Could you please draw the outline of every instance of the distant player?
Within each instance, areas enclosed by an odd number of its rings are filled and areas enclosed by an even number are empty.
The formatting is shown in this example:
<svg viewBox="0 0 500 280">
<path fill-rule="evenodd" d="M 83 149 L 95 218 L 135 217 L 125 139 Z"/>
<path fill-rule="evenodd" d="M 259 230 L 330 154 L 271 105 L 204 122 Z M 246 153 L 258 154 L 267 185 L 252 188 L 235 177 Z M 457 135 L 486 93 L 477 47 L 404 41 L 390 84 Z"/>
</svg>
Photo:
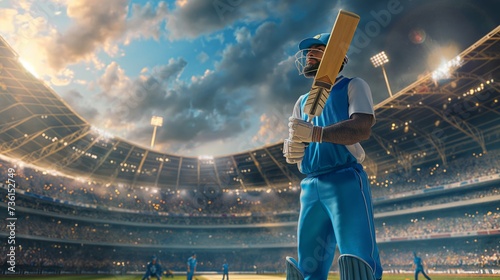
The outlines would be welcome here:
<svg viewBox="0 0 500 280">
<path fill-rule="evenodd" d="M 224 262 L 222 266 L 223 271 L 223 275 L 222 280 L 226 280 L 225 279 L 229 280 L 228 271 L 228 264 L 226 260 L 224 260 Z"/>
<path fill-rule="evenodd" d="M 421 273 L 422 273 L 424 277 L 428 280 L 432 280 L 431 279 L 425 272 L 424 267 L 424 263 L 421 258 L 417 256 L 416 252 L 413 252 L 414 260 L 415 274 L 415 280 L 418 280 L 418 274 Z"/>
<path fill-rule="evenodd" d="M 194 252 L 191 257 L 188 258 L 187 265 L 187 280 L 192 280 L 195 272 L 196 272 L 196 268 L 197 264 L 196 255 Z"/>
<path fill-rule="evenodd" d="M 146 271 L 142 279 L 143 280 L 149 280 L 151 276 L 152 277 L 156 277 L 157 280 L 161 280 L 162 274 L 162 268 L 160 264 L 159 264 L 156 256 L 153 256 L 151 262 L 148 263 L 146 269 Z"/>
</svg>

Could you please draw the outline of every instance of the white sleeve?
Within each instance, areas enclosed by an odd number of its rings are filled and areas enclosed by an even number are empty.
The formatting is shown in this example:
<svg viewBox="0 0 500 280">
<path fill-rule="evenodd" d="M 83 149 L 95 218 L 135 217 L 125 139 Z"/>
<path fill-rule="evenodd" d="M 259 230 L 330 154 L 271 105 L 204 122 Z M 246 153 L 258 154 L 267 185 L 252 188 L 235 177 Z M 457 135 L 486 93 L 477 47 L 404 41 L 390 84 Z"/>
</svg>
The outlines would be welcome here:
<svg viewBox="0 0 500 280">
<path fill-rule="evenodd" d="M 293 117 L 298 119 L 302 119 L 301 103 L 305 95 L 301 95 L 297 101 L 296 101 L 292 114 Z"/>
<path fill-rule="evenodd" d="M 350 82 L 348 86 L 349 110 L 349 117 L 355 113 L 359 113 L 370 114 L 374 116 L 373 122 L 372 126 L 375 122 L 375 115 L 373 107 L 373 101 L 371 91 L 369 86 L 363 79 L 359 78 L 353 78 Z"/>
</svg>

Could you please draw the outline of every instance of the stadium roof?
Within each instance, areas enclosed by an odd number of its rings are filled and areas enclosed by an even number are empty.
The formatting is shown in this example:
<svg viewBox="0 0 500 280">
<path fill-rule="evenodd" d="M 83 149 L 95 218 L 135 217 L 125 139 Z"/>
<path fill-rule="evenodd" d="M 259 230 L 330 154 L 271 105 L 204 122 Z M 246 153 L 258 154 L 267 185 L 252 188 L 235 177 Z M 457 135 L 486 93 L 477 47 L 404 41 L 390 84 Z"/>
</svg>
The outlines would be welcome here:
<svg viewBox="0 0 500 280">
<path fill-rule="evenodd" d="M 4 39 L 0 37 L 0 137 L 0 154 L 15 159 L 47 169 L 55 170 L 65 174 L 107 182 L 154 186 L 170 189 L 200 188 L 212 185 L 227 189 L 244 189 L 284 187 L 296 185 L 302 176 L 294 165 L 287 165 L 282 155 L 282 142 L 241 153 L 211 158 L 201 158 L 167 154 L 140 146 L 123 139 L 109 136 L 104 132 L 94 128 L 69 107 L 55 92 L 23 67 L 14 51 Z M 374 175 L 383 172 L 410 171 L 412 167 L 437 161 L 445 164 L 450 156 L 466 152 L 485 152 L 498 146 L 500 142 L 499 80 L 500 54 L 500 25 L 443 67 L 433 73 L 428 73 L 394 95 L 375 106 L 377 121 L 372 130 L 372 137 L 362 143 L 368 155 L 363 165 Z"/>
</svg>

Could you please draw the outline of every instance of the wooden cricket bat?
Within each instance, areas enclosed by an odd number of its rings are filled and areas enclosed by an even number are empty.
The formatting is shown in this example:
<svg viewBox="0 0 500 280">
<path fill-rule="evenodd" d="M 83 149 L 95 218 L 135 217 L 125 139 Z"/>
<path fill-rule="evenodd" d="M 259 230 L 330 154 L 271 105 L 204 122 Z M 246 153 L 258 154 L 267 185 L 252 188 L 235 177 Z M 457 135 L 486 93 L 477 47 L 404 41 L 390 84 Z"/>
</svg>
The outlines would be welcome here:
<svg viewBox="0 0 500 280">
<path fill-rule="evenodd" d="M 311 122 L 314 117 L 320 115 L 325 105 L 336 78 L 353 37 L 360 18 L 357 14 L 342 10 L 340 10 L 331 32 L 329 40 L 326 46 L 318 69 L 311 88 L 308 99 L 306 101 L 304 111 L 308 116 L 308 121 Z"/>
</svg>

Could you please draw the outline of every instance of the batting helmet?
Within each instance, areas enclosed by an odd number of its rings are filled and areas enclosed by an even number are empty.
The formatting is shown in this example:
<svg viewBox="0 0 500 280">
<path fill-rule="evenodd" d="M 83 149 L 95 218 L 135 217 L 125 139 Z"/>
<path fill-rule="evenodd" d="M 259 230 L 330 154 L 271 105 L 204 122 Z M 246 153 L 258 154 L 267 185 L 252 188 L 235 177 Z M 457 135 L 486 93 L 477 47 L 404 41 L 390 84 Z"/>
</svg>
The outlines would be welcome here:
<svg viewBox="0 0 500 280">
<path fill-rule="evenodd" d="M 314 45 L 322 45 L 326 46 L 328 42 L 330 37 L 330 33 L 321 33 L 311 38 L 307 38 L 301 41 L 298 46 L 300 51 L 301 50 L 305 50 L 309 49 Z M 343 65 L 346 65 L 348 62 L 348 56 L 346 55 L 343 62 Z M 306 53 L 303 54 L 306 55 Z"/>
</svg>

